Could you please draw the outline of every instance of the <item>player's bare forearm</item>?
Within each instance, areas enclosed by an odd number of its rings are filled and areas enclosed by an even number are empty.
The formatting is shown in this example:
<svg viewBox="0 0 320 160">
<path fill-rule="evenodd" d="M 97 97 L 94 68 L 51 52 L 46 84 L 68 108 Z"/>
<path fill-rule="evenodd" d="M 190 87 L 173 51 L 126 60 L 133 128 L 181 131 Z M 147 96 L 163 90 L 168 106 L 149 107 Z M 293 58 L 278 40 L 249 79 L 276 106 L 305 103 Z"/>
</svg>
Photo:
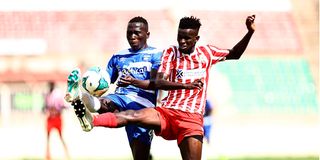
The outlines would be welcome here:
<svg viewBox="0 0 320 160">
<path fill-rule="evenodd" d="M 203 85 L 203 81 L 202 83 L 201 80 L 195 80 L 194 82 L 190 83 L 182 83 L 169 81 L 162 79 L 158 79 L 154 81 L 150 81 L 150 86 L 152 86 L 152 88 L 164 90 L 169 90 L 186 89 L 201 89 Z"/>
<path fill-rule="evenodd" d="M 246 49 L 253 34 L 255 30 L 255 26 L 254 22 L 255 18 L 255 15 L 251 15 L 253 16 L 248 16 L 246 20 L 246 24 L 248 31 L 244 37 L 231 49 L 229 54 L 226 57 L 226 59 L 239 59 L 242 55 Z"/>
<path fill-rule="evenodd" d="M 151 79 L 150 82 L 150 87 L 157 89 L 165 90 L 169 90 L 186 89 L 201 89 L 203 85 L 203 83 L 202 81 L 198 79 L 191 83 L 184 83 L 174 82 L 166 80 L 167 78 L 168 80 L 168 76 L 167 76 L 163 73 L 162 72 L 158 72 L 156 79 Z"/>
<path fill-rule="evenodd" d="M 246 49 L 253 34 L 253 32 L 248 32 L 243 38 L 243 39 L 236 44 L 230 51 L 230 52 L 226 57 L 226 59 L 239 59 L 242 55 Z"/>
<path fill-rule="evenodd" d="M 201 89 L 203 85 L 203 82 L 200 80 L 195 80 L 194 82 L 190 83 L 180 83 L 176 82 L 168 81 L 162 78 L 158 77 L 155 79 L 146 80 L 142 80 L 136 79 L 130 76 L 125 76 L 127 77 L 121 77 L 120 82 L 119 84 L 118 82 L 118 86 L 124 86 L 133 85 L 140 88 L 144 89 L 153 90 L 158 89 L 167 90 L 186 89 Z"/>
</svg>

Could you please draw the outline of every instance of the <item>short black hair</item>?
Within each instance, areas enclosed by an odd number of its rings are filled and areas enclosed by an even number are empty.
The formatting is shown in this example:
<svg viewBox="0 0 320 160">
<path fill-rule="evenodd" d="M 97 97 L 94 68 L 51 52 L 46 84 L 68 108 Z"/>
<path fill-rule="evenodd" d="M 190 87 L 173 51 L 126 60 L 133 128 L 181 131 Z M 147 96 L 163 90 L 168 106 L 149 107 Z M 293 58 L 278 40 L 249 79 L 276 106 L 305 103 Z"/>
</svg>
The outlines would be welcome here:
<svg viewBox="0 0 320 160">
<path fill-rule="evenodd" d="M 188 17 L 184 17 L 180 19 L 179 28 L 182 29 L 195 29 L 199 30 L 200 26 L 201 26 L 200 19 L 196 17 L 192 16 Z"/>
<path fill-rule="evenodd" d="M 144 24 L 145 25 L 147 30 L 148 30 L 148 23 L 146 19 L 140 16 L 137 16 L 133 18 L 129 21 L 129 23 L 133 23 L 138 22 L 139 24 L 139 22 Z"/>
</svg>

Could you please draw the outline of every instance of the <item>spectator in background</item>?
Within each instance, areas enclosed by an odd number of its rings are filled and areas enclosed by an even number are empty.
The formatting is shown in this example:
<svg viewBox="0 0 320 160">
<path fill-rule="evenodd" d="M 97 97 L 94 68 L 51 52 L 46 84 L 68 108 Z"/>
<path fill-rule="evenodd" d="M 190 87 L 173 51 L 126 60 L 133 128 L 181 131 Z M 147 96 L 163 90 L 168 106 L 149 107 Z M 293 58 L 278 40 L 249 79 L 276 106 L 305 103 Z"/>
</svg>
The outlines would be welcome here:
<svg viewBox="0 0 320 160">
<path fill-rule="evenodd" d="M 213 107 L 210 101 L 208 100 L 206 100 L 205 110 L 204 115 L 204 122 L 203 126 L 204 132 L 204 137 L 209 145 L 210 142 L 210 136 L 212 124 L 212 115 Z"/>
<path fill-rule="evenodd" d="M 52 129 L 57 129 L 58 133 L 59 133 L 60 139 L 63 145 L 64 149 L 67 159 L 69 159 L 69 155 L 66 143 L 65 142 L 62 135 L 62 118 L 61 116 L 63 109 L 67 108 L 64 102 L 62 91 L 61 93 L 55 86 L 55 83 L 51 81 L 48 85 L 49 85 L 49 91 L 46 95 L 45 99 L 45 103 L 44 112 L 45 110 L 47 121 L 46 119 L 47 125 L 47 134 L 46 153 L 46 159 L 49 160 L 51 159 L 50 150 L 50 136 Z"/>
</svg>

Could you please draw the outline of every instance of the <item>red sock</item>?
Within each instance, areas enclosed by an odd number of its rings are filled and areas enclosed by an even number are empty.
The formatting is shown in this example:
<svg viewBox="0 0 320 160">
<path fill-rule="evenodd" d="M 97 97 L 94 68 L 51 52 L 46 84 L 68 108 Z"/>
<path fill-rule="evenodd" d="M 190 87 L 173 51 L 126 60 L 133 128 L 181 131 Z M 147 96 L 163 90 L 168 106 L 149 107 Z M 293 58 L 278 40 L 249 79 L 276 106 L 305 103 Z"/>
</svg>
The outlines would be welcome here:
<svg viewBox="0 0 320 160">
<path fill-rule="evenodd" d="M 95 115 L 93 119 L 93 122 L 92 122 L 94 126 L 102 126 L 112 128 L 116 128 L 117 126 L 117 119 L 114 113 L 102 113 L 104 114 Z"/>
</svg>

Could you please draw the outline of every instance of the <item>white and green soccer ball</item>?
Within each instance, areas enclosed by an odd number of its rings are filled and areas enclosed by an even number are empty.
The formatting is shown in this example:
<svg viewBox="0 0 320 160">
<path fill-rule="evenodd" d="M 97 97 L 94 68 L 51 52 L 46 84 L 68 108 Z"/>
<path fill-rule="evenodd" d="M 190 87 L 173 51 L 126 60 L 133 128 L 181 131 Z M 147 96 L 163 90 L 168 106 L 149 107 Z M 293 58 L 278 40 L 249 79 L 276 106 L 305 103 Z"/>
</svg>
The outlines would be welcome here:
<svg viewBox="0 0 320 160">
<path fill-rule="evenodd" d="M 82 81 L 82 86 L 85 91 L 94 96 L 99 97 L 105 93 L 106 92 L 107 92 L 110 86 L 110 79 L 109 75 L 105 70 L 100 67 L 91 67 L 83 74 Z"/>
</svg>

